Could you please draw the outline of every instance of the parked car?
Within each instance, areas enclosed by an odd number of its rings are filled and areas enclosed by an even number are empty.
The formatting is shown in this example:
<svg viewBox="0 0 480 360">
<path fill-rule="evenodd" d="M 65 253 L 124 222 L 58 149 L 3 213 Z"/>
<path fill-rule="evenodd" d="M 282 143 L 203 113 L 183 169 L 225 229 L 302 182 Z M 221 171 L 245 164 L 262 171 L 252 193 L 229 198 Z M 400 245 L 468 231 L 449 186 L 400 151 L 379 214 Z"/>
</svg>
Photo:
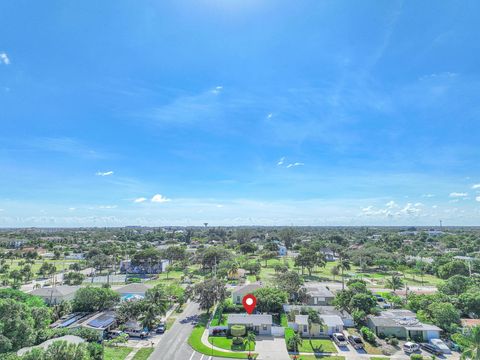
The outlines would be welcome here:
<svg viewBox="0 0 480 360">
<path fill-rule="evenodd" d="M 352 346 L 356 349 L 362 349 L 364 348 L 364 344 L 362 340 L 359 336 L 352 335 L 348 335 L 348 340 Z"/>
<path fill-rule="evenodd" d="M 449 347 L 440 339 L 431 339 L 430 342 L 435 347 L 444 354 L 451 354 L 451 351 Z"/>
<path fill-rule="evenodd" d="M 414 342 L 407 342 L 403 345 L 403 349 L 405 353 L 410 354 L 414 352 L 416 352 L 420 349 L 420 345 Z"/>
<path fill-rule="evenodd" d="M 166 328 L 164 323 L 161 323 L 156 327 L 155 332 L 158 334 L 163 334 L 165 332 Z"/>
<path fill-rule="evenodd" d="M 122 335 L 126 335 L 126 336 L 128 340 L 129 335 L 124 332 L 120 330 L 112 330 L 108 331 L 106 336 L 108 340 L 116 338 Z"/>
<path fill-rule="evenodd" d="M 420 346 L 421 348 L 422 349 L 437 356 L 443 355 L 443 354 L 438 348 L 431 344 L 426 343 L 422 343 Z"/>
<path fill-rule="evenodd" d="M 456 344 L 456 343 L 449 339 L 443 339 L 443 340 L 448 347 L 452 350 L 455 351 L 459 351 L 461 350 L 460 345 Z"/>
<path fill-rule="evenodd" d="M 142 329 L 126 329 L 125 332 L 127 334 L 131 337 L 138 337 L 142 339 L 143 339 L 149 336 L 149 332 Z"/>
<path fill-rule="evenodd" d="M 348 344 L 347 340 L 343 334 L 341 333 L 334 333 L 332 336 L 332 337 L 334 341 L 337 345 L 338 346 L 347 346 Z"/>
</svg>

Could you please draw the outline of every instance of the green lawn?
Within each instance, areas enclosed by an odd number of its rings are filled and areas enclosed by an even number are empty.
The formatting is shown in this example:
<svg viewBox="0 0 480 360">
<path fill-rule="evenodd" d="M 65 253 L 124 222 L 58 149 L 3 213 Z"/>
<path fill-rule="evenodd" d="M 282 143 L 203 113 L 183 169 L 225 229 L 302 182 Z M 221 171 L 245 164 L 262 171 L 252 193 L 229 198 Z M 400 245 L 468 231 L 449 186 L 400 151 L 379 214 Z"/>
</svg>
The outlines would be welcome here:
<svg viewBox="0 0 480 360">
<path fill-rule="evenodd" d="M 211 326 L 226 326 L 227 324 L 227 315 L 223 313 L 222 318 L 220 322 L 217 315 L 213 318 L 211 322 Z"/>
<path fill-rule="evenodd" d="M 320 352 L 337 352 L 337 350 L 334 345 L 332 341 L 328 339 L 303 339 L 303 343 L 302 344 L 299 348 L 299 352 L 305 352 L 309 353 Z"/>
<path fill-rule="evenodd" d="M 209 339 L 209 343 L 210 343 L 217 347 L 228 350 L 237 351 L 249 351 L 249 347 L 244 344 L 240 345 L 234 345 L 232 342 L 232 338 L 222 337 L 218 336 L 210 336 Z M 255 345 L 256 344 L 252 343 L 250 348 L 250 352 L 255 350 Z"/>
<path fill-rule="evenodd" d="M 133 358 L 133 360 L 147 360 L 148 358 L 154 350 L 154 348 L 142 348 L 137 352 Z"/>
<path fill-rule="evenodd" d="M 205 329 L 206 324 L 208 320 L 208 316 L 205 314 L 203 314 L 200 320 L 198 325 L 196 325 L 191 334 L 188 340 L 189 345 L 196 351 L 206 355 L 217 357 L 244 359 L 248 357 L 248 353 L 220 352 L 222 351 L 213 350 L 209 347 L 203 344 L 201 340 L 202 335 Z"/>
<path fill-rule="evenodd" d="M 104 347 L 104 360 L 124 360 L 129 353 L 133 350 L 132 348 L 121 346 L 117 346 L 119 347 Z"/>
<path fill-rule="evenodd" d="M 30 264 L 34 275 L 34 279 L 38 277 L 37 273 L 41 266 L 43 262 L 51 263 L 56 266 L 57 272 L 61 272 L 63 270 L 68 270 L 70 264 L 81 262 L 81 260 L 62 260 L 46 259 L 44 260 L 34 260 L 35 262 L 34 264 Z M 9 270 L 20 269 L 19 262 L 21 261 L 25 262 L 25 260 L 19 260 L 17 259 L 12 261 L 7 259 L 6 264 L 10 265 Z"/>
<path fill-rule="evenodd" d="M 169 330 L 173 325 L 176 319 L 176 318 L 171 316 L 167 318 L 166 323 L 166 330 Z"/>
</svg>

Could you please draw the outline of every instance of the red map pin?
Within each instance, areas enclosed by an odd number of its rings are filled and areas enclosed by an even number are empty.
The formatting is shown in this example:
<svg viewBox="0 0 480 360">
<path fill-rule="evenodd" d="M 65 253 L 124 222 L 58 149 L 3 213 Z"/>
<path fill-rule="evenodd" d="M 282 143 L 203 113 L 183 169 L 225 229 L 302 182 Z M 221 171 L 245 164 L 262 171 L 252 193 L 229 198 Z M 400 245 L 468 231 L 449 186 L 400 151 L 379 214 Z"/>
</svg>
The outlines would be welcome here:
<svg viewBox="0 0 480 360">
<path fill-rule="evenodd" d="M 244 307 L 248 314 L 250 314 L 254 311 L 256 304 L 257 300 L 256 297 L 251 294 L 248 294 L 243 297 L 242 303 Z"/>
</svg>

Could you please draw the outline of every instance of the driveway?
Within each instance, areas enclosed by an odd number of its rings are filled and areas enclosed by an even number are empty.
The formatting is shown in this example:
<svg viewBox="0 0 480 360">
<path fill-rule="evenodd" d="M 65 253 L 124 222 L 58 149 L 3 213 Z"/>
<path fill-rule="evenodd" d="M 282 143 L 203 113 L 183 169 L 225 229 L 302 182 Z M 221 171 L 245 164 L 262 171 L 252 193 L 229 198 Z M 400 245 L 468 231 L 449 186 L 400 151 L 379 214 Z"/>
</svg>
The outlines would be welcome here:
<svg viewBox="0 0 480 360">
<path fill-rule="evenodd" d="M 259 354 L 258 356 L 258 360 L 290 360 L 286 347 L 285 339 L 282 337 L 277 337 L 257 336 L 256 341 L 255 352 Z"/>
</svg>

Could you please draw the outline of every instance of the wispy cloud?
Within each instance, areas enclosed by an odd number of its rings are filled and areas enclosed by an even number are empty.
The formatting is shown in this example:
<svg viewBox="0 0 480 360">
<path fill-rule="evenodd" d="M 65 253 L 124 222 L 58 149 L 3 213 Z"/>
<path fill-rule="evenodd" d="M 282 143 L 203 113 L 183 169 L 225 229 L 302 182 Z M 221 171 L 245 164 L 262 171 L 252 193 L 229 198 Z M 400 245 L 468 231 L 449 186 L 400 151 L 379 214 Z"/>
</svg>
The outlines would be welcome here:
<svg viewBox="0 0 480 360">
<path fill-rule="evenodd" d="M 0 53 L 0 64 L 8 65 L 10 64 L 10 60 L 8 56 L 5 52 L 1 52 L 3 53 Z"/>
<path fill-rule="evenodd" d="M 96 159 L 102 159 L 109 157 L 104 153 L 100 153 L 81 142 L 75 139 L 68 137 L 58 137 L 54 138 L 46 137 L 41 137 L 43 138 L 30 139 L 26 145 L 44 151 L 48 151 L 61 153 L 72 156 L 85 158 Z"/>
<path fill-rule="evenodd" d="M 474 184 L 472 187 L 472 189 L 480 189 L 480 184 Z"/>
<path fill-rule="evenodd" d="M 113 209 L 117 208 L 117 205 L 101 205 L 97 207 L 99 208 L 97 209 Z"/>
<path fill-rule="evenodd" d="M 151 202 L 158 203 L 163 203 L 171 201 L 171 199 L 169 199 L 164 196 L 160 194 L 156 194 L 151 198 Z"/>
<path fill-rule="evenodd" d="M 96 175 L 99 176 L 110 176 L 114 174 L 114 172 L 112 171 L 108 171 L 104 172 L 97 172 Z"/>
<path fill-rule="evenodd" d="M 212 91 L 212 93 L 216 95 L 220 93 L 223 90 L 223 86 L 216 86 Z"/>
<path fill-rule="evenodd" d="M 427 198 L 431 198 L 436 196 L 433 194 L 422 194 L 422 197 Z"/>
<path fill-rule="evenodd" d="M 140 197 L 133 200 L 135 201 L 132 202 L 137 203 L 141 203 L 146 201 L 148 199 L 144 197 Z"/>
<path fill-rule="evenodd" d="M 280 166 L 284 164 L 285 158 L 286 157 L 282 157 L 278 160 L 277 165 L 278 166 Z"/>
<path fill-rule="evenodd" d="M 475 200 L 478 202 L 480 202 L 480 196 L 476 196 Z"/>
<path fill-rule="evenodd" d="M 287 165 L 287 168 L 295 167 L 299 166 L 303 166 L 306 164 L 299 162 L 294 162 L 296 163 L 291 163 Z"/>
<path fill-rule="evenodd" d="M 449 194 L 449 197 L 456 198 L 463 198 L 468 196 L 468 193 L 462 192 L 453 192 Z"/>
</svg>

